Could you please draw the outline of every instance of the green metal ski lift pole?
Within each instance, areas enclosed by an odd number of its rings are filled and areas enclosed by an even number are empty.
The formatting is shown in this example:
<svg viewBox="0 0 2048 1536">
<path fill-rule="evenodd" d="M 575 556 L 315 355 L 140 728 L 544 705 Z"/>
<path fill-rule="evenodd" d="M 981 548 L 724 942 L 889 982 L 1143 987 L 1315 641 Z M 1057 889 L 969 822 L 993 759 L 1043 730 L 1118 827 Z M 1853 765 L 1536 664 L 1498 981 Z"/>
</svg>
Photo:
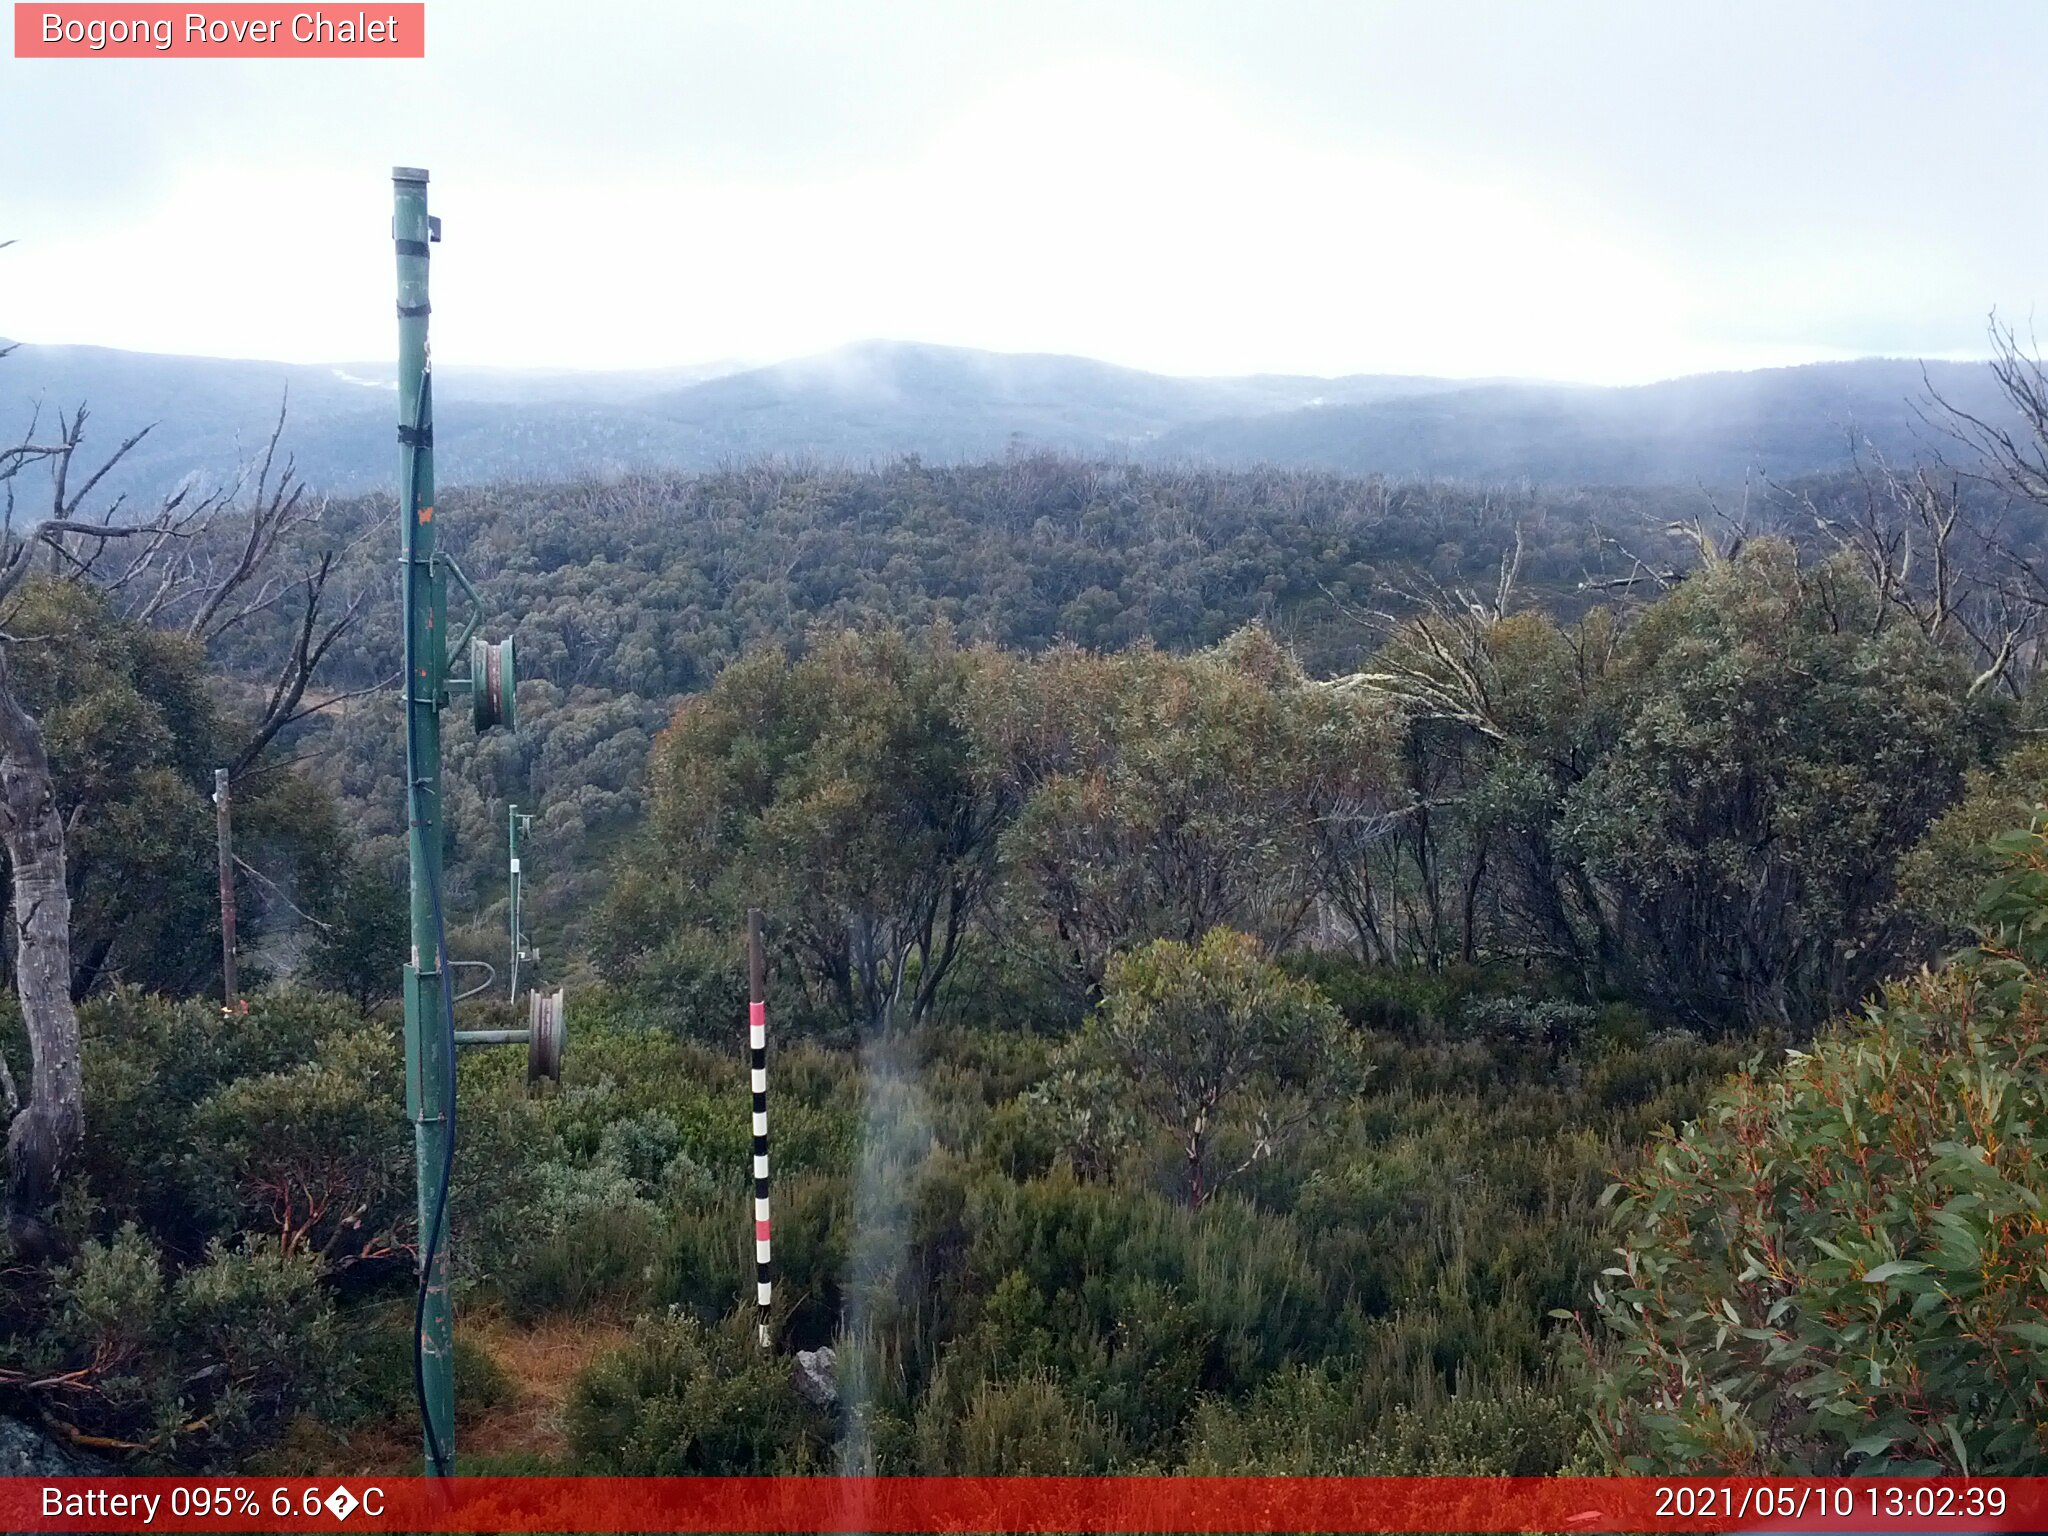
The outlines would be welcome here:
<svg viewBox="0 0 2048 1536">
<path fill-rule="evenodd" d="M 524 962 L 539 960 L 538 951 L 528 945 L 523 926 L 523 868 L 519 846 L 522 832 L 530 829 L 533 818 L 531 813 L 522 814 L 515 803 L 508 806 L 508 842 L 510 969 L 509 998 L 516 1003 L 518 997 L 520 965 Z"/>
<path fill-rule="evenodd" d="M 445 1239 L 446 1170 L 452 1156 L 454 1052 L 442 1019 L 449 1001 L 438 917 L 442 853 L 440 715 L 446 701 L 446 583 L 435 562 L 434 488 L 428 334 L 429 248 L 438 231 L 427 213 L 427 171 L 394 169 L 394 240 L 398 274 L 400 501 L 404 598 L 411 945 L 403 986 L 408 1112 L 414 1124 L 421 1273 L 416 1346 L 416 1371 L 428 1475 L 453 1474 L 454 1414 L 448 1244 Z"/>
<path fill-rule="evenodd" d="M 411 946 L 403 984 L 408 1113 L 414 1124 L 421 1274 L 415 1318 L 415 1380 L 429 1475 L 453 1476 L 455 1429 L 447 1203 L 455 1136 L 455 1051 L 464 1041 L 456 1034 L 442 900 L 442 862 L 446 833 L 441 786 L 441 714 L 455 691 L 469 692 L 477 729 L 515 726 L 513 644 L 490 645 L 475 637 L 481 606 L 458 566 L 437 551 L 430 353 L 428 338 L 430 245 L 440 239 L 439 220 L 428 216 L 426 170 L 395 168 L 393 235 L 397 264 L 399 497 L 403 583 L 408 836 L 411 876 Z M 548 1039 L 531 1029 L 529 1044 L 558 1074 L 561 1040 L 559 993 L 546 1019 Z M 471 617 L 458 638 L 448 637 L 448 585 L 451 578 L 470 603 Z M 469 677 L 450 678 L 449 659 L 469 651 Z"/>
</svg>

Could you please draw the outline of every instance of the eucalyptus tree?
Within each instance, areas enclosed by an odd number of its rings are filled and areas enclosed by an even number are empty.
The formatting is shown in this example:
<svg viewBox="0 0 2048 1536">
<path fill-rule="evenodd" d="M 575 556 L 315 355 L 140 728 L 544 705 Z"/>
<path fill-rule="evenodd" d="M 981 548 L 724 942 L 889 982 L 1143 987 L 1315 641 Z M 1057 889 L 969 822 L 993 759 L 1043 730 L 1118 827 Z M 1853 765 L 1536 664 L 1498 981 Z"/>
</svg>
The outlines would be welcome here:
<svg viewBox="0 0 2048 1536">
<path fill-rule="evenodd" d="M 1266 959 L 1252 937 L 1218 927 L 1191 944 L 1163 938 L 1110 960 L 1103 1001 L 1074 1045 L 1077 1060 L 1105 1065 L 1121 1082 L 1133 1103 L 1171 1137 L 1180 1155 L 1190 1203 L 1198 1208 L 1233 1180 L 1283 1149 L 1328 1111 L 1344 1103 L 1366 1078 L 1367 1066 L 1338 1010 L 1313 984 L 1286 974 Z"/>
<path fill-rule="evenodd" d="M 1785 540 L 1753 537 L 1732 554 L 1718 550 L 1654 602 L 1562 623 L 1542 614 L 1432 601 L 1341 685 L 1400 710 L 1411 738 L 1450 743 L 1460 754 L 1432 813 L 1457 831 L 1429 849 L 1437 882 L 1480 890 L 1481 950 L 1542 960 L 1707 1028 L 1769 1025 L 1797 1034 L 1862 995 L 1894 962 L 1907 935 L 1893 900 L 1896 863 L 2006 735 L 2010 710 L 1953 645 L 1943 645 L 1873 584 L 1851 555 L 1806 563 Z M 1428 900 L 1426 879 L 1406 899 Z"/>
<path fill-rule="evenodd" d="M 992 652 L 961 649 L 942 631 L 916 639 L 887 630 L 868 633 L 820 631 L 795 657 L 782 648 L 760 648 L 723 669 L 711 689 L 686 701 L 655 748 L 651 769 L 651 841 L 643 852 L 642 903 L 652 903 L 643 925 L 727 927 L 748 904 L 775 914 L 781 943 L 812 990 L 845 1021 L 877 1033 L 929 1013 L 990 893 L 1003 802 L 972 775 L 960 703 L 977 672 L 1007 663 Z"/>
<path fill-rule="evenodd" d="M 1092 995 L 1117 949 L 1160 936 L 1192 943 L 1217 926 L 1237 927 L 1275 948 L 1304 933 L 1326 891 L 1321 868 L 1333 851 L 1382 834 L 1388 791 L 1386 713 L 1309 683 L 1295 658 L 1265 630 L 1254 625 L 1191 657 L 1145 648 L 1107 655 L 1067 646 L 986 676 L 968 702 L 979 771 L 1017 809 L 1002 841 L 1007 898 L 1021 920 L 1055 937 L 1070 957 L 1075 980 Z"/>
</svg>

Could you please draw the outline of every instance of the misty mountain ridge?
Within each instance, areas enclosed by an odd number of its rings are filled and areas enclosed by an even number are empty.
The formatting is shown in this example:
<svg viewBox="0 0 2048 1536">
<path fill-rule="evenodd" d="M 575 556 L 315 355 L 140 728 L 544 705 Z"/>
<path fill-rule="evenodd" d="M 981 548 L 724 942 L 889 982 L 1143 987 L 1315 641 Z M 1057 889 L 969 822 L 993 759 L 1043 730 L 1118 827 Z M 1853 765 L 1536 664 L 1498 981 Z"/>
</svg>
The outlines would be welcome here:
<svg viewBox="0 0 2048 1536">
<path fill-rule="evenodd" d="M 873 341 L 760 367 L 729 363 L 624 371 L 441 367 L 436 374 L 437 470 L 443 485 L 705 468 L 762 456 L 860 465 L 911 456 L 960 463 L 1033 448 L 1137 460 L 1239 466 L 1262 464 L 1412 478 L 1553 484 L 1732 485 L 1757 472 L 1784 478 L 1845 467 L 1859 438 L 1894 461 L 1924 457 L 1941 439 L 1924 418 L 1927 385 L 1976 414 L 2005 409 L 1985 364 L 1883 359 L 1699 375 L 1628 387 L 1382 375 L 1179 378 L 1078 357 Z M 149 422 L 157 425 L 109 484 L 135 498 L 153 497 L 190 478 L 223 479 L 260 447 L 288 393 L 288 447 L 311 485 L 340 495 L 385 487 L 394 472 L 395 381 L 391 364 L 306 365 L 23 344 L 0 368 L 0 431 L 17 441 L 39 405 L 45 417 L 84 402 L 102 450 Z"/>
<path fill-rule="evenodd" d="M 1993 419 L 2010 413 L 1987 364 L 1875 358 L 1743 372 L 1711 373 L 1625 387 L 1514 383 L 1486 384 L 1359 405 L 1339 405 L 1253 420 L 1205 422 L 1167 435 L 1152 447 L 1153 455 L 1223 465 L 1270 463 L 1403 478 L 1611 485 L 1734 484 L 1755 473 L 1784 479 L 1845 468 L 1864 444 L 1894 463 L 1922 459 L 1948 448 L 1934 395 L 1974 414 Z"/>
</svg>

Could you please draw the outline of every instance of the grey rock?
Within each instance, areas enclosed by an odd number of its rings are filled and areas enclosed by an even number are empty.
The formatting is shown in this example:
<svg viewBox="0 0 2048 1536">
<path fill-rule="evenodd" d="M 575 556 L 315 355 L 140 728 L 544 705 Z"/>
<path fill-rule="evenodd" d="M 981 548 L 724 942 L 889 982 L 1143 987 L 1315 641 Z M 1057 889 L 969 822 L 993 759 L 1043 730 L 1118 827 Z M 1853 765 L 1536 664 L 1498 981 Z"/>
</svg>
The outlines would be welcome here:
<svg viewBox="0 0 2048 1536">
<path fill-rule="evenodd" d="M 109 1470 L 105 1464 L 70 1449 L 34 1427 L 17 1419 L 0 1417 L 0 1477 L 59 1477 L 98 1475 Z"/>
<path fill-rule="evenodd" d="M 838 1399 L 835 1352 L 828 1346 L 815 1351 L 800 1351 L 796 1353 L 793 1374 L 793 1385 L 798 1394 L 814 1405 L 824 1407 L 833 1405 Z"/>
</svg>

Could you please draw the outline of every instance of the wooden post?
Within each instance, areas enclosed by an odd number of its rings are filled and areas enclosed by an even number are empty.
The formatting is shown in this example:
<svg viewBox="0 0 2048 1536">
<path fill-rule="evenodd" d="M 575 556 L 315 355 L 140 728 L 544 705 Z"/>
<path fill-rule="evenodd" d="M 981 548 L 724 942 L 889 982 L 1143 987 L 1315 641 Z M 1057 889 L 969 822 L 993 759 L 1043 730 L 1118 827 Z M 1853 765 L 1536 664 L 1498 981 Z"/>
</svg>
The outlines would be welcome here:
<svg viewBox="0 0 2048 1536">
<path fill-rule="evenodd" d="M 217 833 L 218 873 L 222 944 L 223 995 L 225 1009 L 233 1010 L 237 1004 L 238 984 L 236 957 L 236 914 L 231 825 L 231 813 L 228 769 L 220 768 L 214 774 Z"/>
</svg>

